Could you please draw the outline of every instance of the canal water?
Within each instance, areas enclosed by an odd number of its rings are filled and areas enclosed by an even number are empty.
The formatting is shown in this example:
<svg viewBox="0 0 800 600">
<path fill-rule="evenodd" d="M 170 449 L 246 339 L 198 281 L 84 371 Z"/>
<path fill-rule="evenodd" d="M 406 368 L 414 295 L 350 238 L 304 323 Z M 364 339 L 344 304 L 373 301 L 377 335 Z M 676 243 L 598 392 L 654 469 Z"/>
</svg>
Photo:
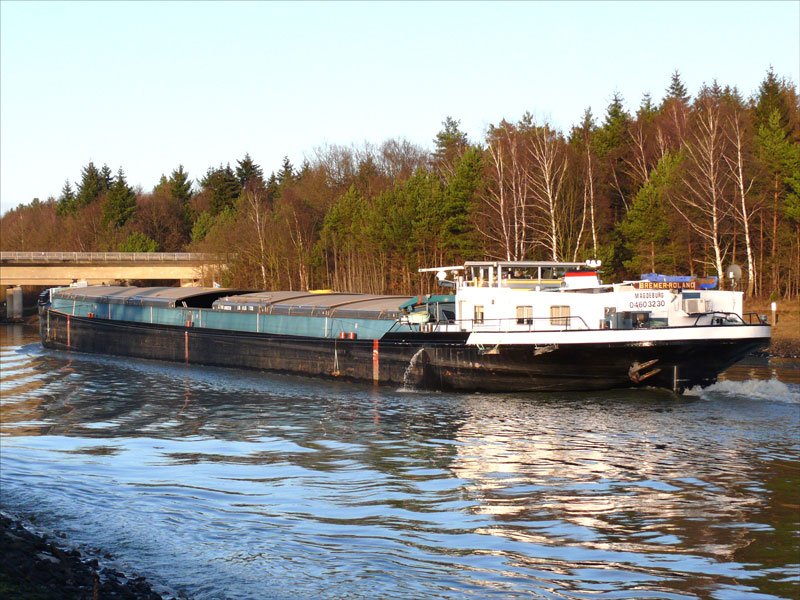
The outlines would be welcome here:
<svg viewBox="0 0 800 600">
<path fill-rule="evenodd" d="M 200 599 L 323 598 L 796 598 L 800 593 L 800 362 L 753 360 L 733 369 L 715 386 L 680 397 L 654 389 L 597 393 L 492 395 L 414 392 L 311 379 L 42 350 L 31 327 L 1 327 L 0 507 L 100 559 L 101 563 L 129 574 L 145 575 L 159 591 Z"/>
</svg>

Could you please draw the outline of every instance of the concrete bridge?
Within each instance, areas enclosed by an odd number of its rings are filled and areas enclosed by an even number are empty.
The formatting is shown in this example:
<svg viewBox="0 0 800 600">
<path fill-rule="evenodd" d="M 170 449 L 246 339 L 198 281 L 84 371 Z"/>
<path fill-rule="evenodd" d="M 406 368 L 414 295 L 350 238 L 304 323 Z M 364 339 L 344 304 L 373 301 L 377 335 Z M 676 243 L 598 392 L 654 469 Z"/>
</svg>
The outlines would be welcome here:
<svg viewBox="0 0 800 600">
<path fill-rule="evenodd" d="M 10 285 L 41 286 L 67 285 L 75 281 L 86 281 L 90 284 L 112 284 L 117 281 L 130 280 L 179 280 L 183 286 L 200 285 L 205 279 L 209 284 L 212 279 L 218 279 L 220 270 L 224 268 L 228 258 L 224 255 L 201 253 L 146 253 L 98 252 L 0 252 L 0 287 L 4 288 Z"/>
</svg>

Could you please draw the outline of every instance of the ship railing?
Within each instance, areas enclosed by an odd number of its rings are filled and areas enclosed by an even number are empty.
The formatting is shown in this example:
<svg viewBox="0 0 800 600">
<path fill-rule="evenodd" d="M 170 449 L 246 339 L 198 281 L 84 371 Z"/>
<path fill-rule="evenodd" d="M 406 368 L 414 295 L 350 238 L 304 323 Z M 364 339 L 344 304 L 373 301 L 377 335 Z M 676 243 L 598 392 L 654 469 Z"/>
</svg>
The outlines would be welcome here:
<svg viewBox="0 0 800 600">
<path fill-rule="evenodd" d="M 576 315 L 566 316 L 538 317 L 487 319 L 478 320 L 472 319 L 431 321 L 419 324 L 413 324 L 401 319 L 397 322 L 408 324 L 422 332 L 438 332 L 446 329 L 451 330 L 453 326 L 462 331 L 489 332 L 532 332 L 578 330 L 589 330 L 590 328 L 581 316 Z"/>
<path fill-rule="evenodd" d="M 747 321 L 737 313 L 721 311 L 712 311 L 710 312 L 697 314 L 693 325 L 698 326 L 716 325 L 720 326 L 731 325 L 767 325 L 766 316 L 753 313 L 745 313 L 744 317 L 746 317 Z"/>
<path fill-rule="evenodd" d="M 475 331 L 496 331 L 521 332 L 577 330 L 586 330 L 590 329 L 582 317 L 578 315 L 563 315 L 565 316 L 531 317 L 516 317 L 496 319 L 470 320 L 462 320 L 461 323 L 468 324 L 468 329 Z"/>
<path fill-rule="evenodd" d="M 767 315 L 754 312 L 747 312 L 742 315 L 743 321 L 746 320 L 747 325 L 768 325 L 769 323 Z"/>
</svg>

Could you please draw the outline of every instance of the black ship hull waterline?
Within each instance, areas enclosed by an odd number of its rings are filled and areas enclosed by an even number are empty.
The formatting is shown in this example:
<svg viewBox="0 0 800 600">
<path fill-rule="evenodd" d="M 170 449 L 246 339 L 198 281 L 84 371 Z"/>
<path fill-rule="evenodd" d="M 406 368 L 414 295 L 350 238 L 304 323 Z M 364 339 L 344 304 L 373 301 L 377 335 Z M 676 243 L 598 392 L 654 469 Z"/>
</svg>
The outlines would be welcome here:
<svg viewBox="0 0 800 600">
<path fill-rule="evenodd" d="M 649 386 L 669 389 L 679 393 L 694 386 L 710 386 L 721 372 L 750 353 L 769 345 L 769 335 L 743 338 L 729 337 L 717 339 L 702 334 L 703 329 L 718 331 L 721 327 L 694 327 L 692 339 L 671 339 L 642 342 L 572 342 L 569 337 L 582 332 L 562 332 L 564 343 L 483 345 L 467 344 L 470 332 L 390 331 L 375 339 L 350 338 L 343 336 L 317 337 L 196 327 L 188 321 L 185 325 L 154 324 L 103 318 L 91 313 L 83 317 L 44 306 L 40 312 L 40 331 L 43 346 L 53 349 L 171 361 L 190 364 L 240 368 L 357 380 L 408 388 L 494 392 L 598 390 Z"/>
</svg>

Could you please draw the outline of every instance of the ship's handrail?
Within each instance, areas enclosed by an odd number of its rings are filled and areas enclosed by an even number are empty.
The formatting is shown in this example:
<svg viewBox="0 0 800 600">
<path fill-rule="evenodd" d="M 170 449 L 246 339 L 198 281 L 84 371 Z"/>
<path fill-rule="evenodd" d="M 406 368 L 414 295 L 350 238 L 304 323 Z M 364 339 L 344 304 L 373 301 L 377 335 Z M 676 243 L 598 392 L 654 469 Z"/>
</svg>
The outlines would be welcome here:
<svg viewBox="0 0 800 600">
<path fill-rule="evenodd" d="M 419 324 L 419 331 L 435 332 L 439 331 L 443 325 L 457 325 L 461 331 L 486 332 L 523 332 L 579 330 L 591 330 L 580 315 L 542 317 L 485 319 L 481 321 L 471 319 L 432 321 Z M 399 319 L 397 324 L 415 325 L 403 319 Z M 535 327 L 546 322 L 547 327 Z M 520 319 L 525 323 L 519 323 Z M 560 324 L 553 322 L 558 320 Z"/>
<path fill-rule="evenodd" d="M 719 311 L 708 312 L 697 314 L 693 326 L 700 326 L 699 322 L 702 318 L 707 317 L 711 318 L 711 325 L 754 325 L 752 318 L 754 315 L 757 320 L 756 325 L 765 325 L 765 319 L 762 319 L 762 316 L 752 312 L 743 315 L 748 317 L 748 322 L 745 322 L 743 316 L 733 312 Z M 715 322 L 715 317 L 725 319 L 725 321 Z"/>
<path fill-rule="evenodd" d="M 742 320 L 747 319 L 747 324 L 752 325 L 768 325 L 768 316 L 754 312 L 748 312 L 742 314 Z"/>
</svg>

